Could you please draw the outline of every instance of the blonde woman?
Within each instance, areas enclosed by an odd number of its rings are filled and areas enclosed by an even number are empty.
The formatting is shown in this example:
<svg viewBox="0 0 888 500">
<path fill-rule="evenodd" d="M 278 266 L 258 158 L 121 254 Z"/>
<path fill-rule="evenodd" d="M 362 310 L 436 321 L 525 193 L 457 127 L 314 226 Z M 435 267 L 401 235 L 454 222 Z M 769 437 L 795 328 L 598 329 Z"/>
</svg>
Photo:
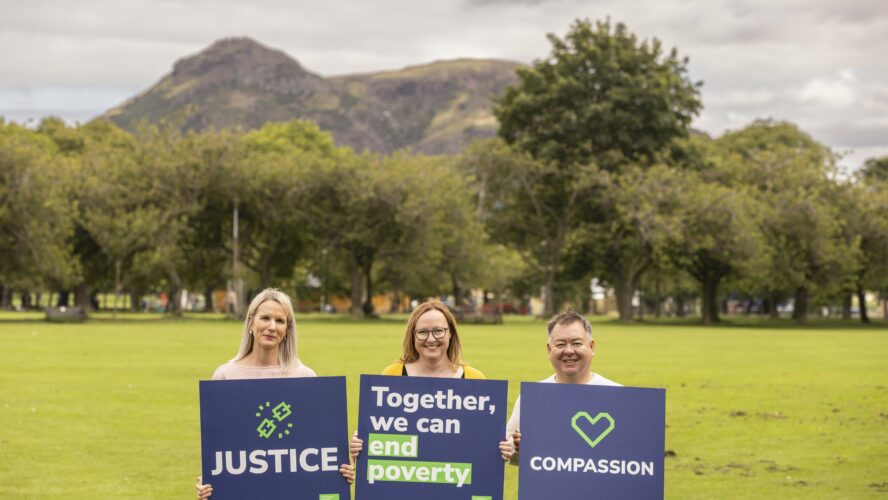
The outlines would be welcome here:
<svg viewBox="0 0 888 500">
<path fill-rule="evenodd" d="M 448 378 L 485 379 L 483 373 L 463 362 L 461 356 L 461 345 L 455 319 L 447 306 L 439 301 L 430 298 L 418 306 L 412 313 L 408 321 L 402 345 L 402 354 L 397 362 L 387 367 L 382 371 L 382 375 L 401 376 L 418 376 Z M 350 442 L 350 451 L 353 463 L 363 447 L 363 440 L 358 437 L 356 430 Z M 500 441 L 499 447 L 503 460 L 508 462 L 512 453 L 512 440 Z"/>
<path fill-rule="evenodd" d="M 297 354 L 297 340 L 293 307 L 290 298 L 284 293 L 276 289 L 268 288 L 259 293 L 253 300 L 248 309 L 240 349 L 235 357 L 215 370 L 211 379 L 218 380 L 276 378 L 297 377 L 317 377 L 316 373 L 310 368 L 301 363 Z M 205 499 L 211 496 L 213 490 L 211 484 L 202 484 L 202 477 L 198 476 L 196 486 L 198 498 Z M 340 472 L 350 484 L 354 479 L 354 467 L 350 464 L 345 464 L 340 467 Z"/>
</svg>

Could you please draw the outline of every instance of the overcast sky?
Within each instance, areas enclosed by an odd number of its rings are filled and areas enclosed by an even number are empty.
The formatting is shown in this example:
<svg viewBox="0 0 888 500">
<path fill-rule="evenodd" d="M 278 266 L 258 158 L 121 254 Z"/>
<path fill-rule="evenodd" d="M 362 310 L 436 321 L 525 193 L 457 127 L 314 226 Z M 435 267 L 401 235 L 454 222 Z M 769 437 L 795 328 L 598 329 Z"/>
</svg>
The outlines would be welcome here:
<svg viewBox="0 0 888 500">
<path fill-rule="evenodd" d="M 868 157 L 888 154 L 888 0 L 635 0 L 173 0 L 0 0 L 0 116 L 19 122 L 54 114 L 70 121 L 86 121 L 154 84 L 182 57 L 196 53 L 221 37 L 246 36 L 284 51 L 318 74 L 335 75 L 391 69 L 437 60 L 464 57 L 511 59 L 526 64 L 549 54 L 548 32 L 563 35 L 575 18 L 604 19 L 623 22 L 641 38 L 656 38 L 688 57 L 692 79 L 701 80 L 704 109 L 693 125 L 716 136 L 762 117 L 793 121 L 823 143 L 846 155 L 843 164 L 855 169 Z"/>
</svg>

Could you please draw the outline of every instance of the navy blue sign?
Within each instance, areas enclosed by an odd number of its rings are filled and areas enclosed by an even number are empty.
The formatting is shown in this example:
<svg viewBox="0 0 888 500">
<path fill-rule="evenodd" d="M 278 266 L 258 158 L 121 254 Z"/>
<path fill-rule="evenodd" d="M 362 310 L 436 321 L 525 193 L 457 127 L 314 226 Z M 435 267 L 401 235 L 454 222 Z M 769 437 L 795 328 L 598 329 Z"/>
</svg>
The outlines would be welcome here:
<svg viewBox="0 0 888 500">
<path fill-rule="evenodd" d="M 523 382 L 521 386 L 520 429 L 522 437 L 520 451 L 519 499 L 539 500 L 543 498 L 662 499 L 664 494 L 665 389 Z"/>
<path fill-rule="evenodd" d="M 357 463 L 356 500 L 425 499 L 502 500 L 504 466 L 498 446 L 505 434 L 505 419 L 507 400 L 507 382 L 501 381 L 361 375 L 358 434 L 365 442 Z"/>
<path fill-rule="evenodd" d="M 201 444 L 203 481 L 213 486 L 213 499 L 282 498 L 324 500 L 349 500 L 349 487 L 338 471 L 340 464 L 348 463 L 346 391 L 344 377 L 323 377 L 319 378 L 288 378 L 244 380 L 200 381 Z"/>
</svg>

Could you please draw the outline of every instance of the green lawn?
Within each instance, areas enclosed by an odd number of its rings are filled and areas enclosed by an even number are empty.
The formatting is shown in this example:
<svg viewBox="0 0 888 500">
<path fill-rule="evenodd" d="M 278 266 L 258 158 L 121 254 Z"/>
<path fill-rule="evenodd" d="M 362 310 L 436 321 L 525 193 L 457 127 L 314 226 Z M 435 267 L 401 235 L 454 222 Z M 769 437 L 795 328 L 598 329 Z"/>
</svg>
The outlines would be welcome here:
<svg viewBox="0 0 888 500">
<path fill-rule="evenodd" d="M 605 321 L 594 325 L 598 352 L 592 368 L 625 385 L 667 388 L 667 448 L 676 454 L 666 460 L 666 493 L 668 498 L 885 498 L 888 493 L 888 329 L 885 323 L 869 328 L 832 322 L 801 328 L 780 323 L 748 324 L 711 328 L 679 323 L 624 325 Z M 239 342 L 241 324 L 223 320 L 191 317 L 178 321 L 131 315 L 116 323 L 104 317 L 79 325 L 48 324 L 25 316 L 0 314 L 0 498 L 193 498 L 193 480 L 199 472 L 198 380 L 209 378 L 215 367 L 234 355 Z M 321 375 L 348 375 L 350 429 L 356 425 L 358 374 L 376 373 L 398 357 L 404 322 L 402 317 L 363 323 L 314 315 L 298 318 L 300 358 Z M 551 373 L 545 353 L 544 323 L 512 318 L 503 326 L 466 326 L 461 329 L 466 360 L 492 378 L 510 380 L 510 404 L 518 394 L 519 380 L 539 381 Z M 516 498 L 517 472 L 507 466 L 506 498 Z"/>
</svg>

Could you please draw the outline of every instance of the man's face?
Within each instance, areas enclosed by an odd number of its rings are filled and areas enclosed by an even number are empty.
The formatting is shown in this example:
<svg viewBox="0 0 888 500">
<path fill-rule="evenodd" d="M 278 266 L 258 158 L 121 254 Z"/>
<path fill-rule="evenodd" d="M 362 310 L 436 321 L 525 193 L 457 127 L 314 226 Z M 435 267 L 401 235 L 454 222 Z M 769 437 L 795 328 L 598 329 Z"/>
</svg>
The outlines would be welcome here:
<svg viewBox="0 0 888 500">
<path fill-rule="evenodd" d="M 549 357 L 551 363 L 559 381 L 565 381 L 582 377 L 589 372 L 589 368 L 594 352 L 594 342 L 587 334 L 581 322 L 573 322 L 566 325 L 557 324 L 553 329 L 547 345 Z"/>
</svg>

